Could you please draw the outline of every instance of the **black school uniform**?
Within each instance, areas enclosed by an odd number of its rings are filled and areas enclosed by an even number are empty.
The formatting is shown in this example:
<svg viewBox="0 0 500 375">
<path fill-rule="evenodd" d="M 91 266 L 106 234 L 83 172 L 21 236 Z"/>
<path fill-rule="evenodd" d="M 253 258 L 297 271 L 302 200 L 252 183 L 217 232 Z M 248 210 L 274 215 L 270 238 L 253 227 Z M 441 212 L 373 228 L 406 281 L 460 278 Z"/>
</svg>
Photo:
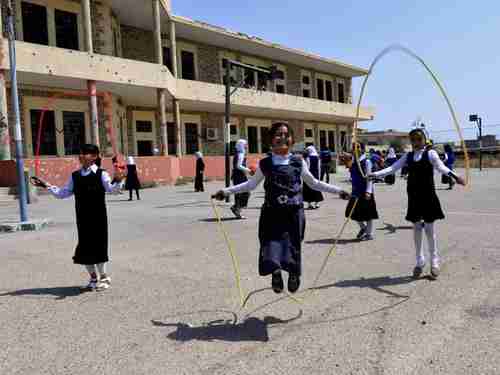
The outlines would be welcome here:
<svg viewBox="0 0 500 375">
<path fill-rule="evenodd" d="M 78 242 L 73 259 L 75 264 L 86 265 L 91 265 L 108 262 L 108 225 L 106 204 L 105 197 L 105 188 L 103 187 L 102 178 L 103 169 L 98 168 L 96 172 L 92 172 L 86 176 L 82 176 L 80 170 L 73 172 L 72 176 L 73 184 L 73 191 L 75 198 L 76 219 L 78 235 Z"/>
<path fill-rule="evenodd" d="M 259 238 L 260 242 L 259 263 L 259 274 L 263 276 L 268 275 L 279 269 L 298 275 L 301 275 L 301 244 L 304 238 L 305 226 L 305 220 L 302 191 L 302 180 L 301 176 L 303 163 L 301 156 L 292 156 L 288 165 L 274 165 L 271 155 L 260 161 L 259 166 L 265 177 L 264 187 L 265 191 L 265 200 L 261 210 L 259 222 Z"/>
<path fill-rule="evenodd" d="M 367 188 L 367 179 L 362 175 L 366 176 L 367 167 L 366 169 L 367 159 L 365 158 L 360 158 L 360 164 L 364 174 L 361 173 L 358 164 L 354 158 L 354 160 L 350 169 L 350 173 L 352 184 L 352 190 L 351 197 L 347 205 L 345 212 L 346 219 L 352 213 L 350 217 L 353 221 L 363 222 L 377 219 L 379 218 L 376 205 L 375 196 L 374 192 L 369 200 L 365 199 L 365 195 Z M 353 206 L 356 202 L 356 207 Z"/>
<path fill-rule="evenodd" d="M 196 163 L 196 174 L 194 188 L 196 192 L 203 192 L 204 190 L 204 186 L 203 182 L 204 176 L 205 164 L 202 158 L 197 158 Z"/>
<path fill-rule="evenodd" d="M 303 201 L 310 203 L 315 203 L 322 202 L 324 199 L 323 194 L 319 191 L 313 190 L 308 186 L 304 184 L 303 191 Z M 320 160 L 318 156 L 307 156 L 309 163 L 309 170 L 316 179 L 320 179 Z"/>
<path fill-rule="evenodd" d="M 434 175 L 434 168 L 429 159 L 428 149 L 426 150 L 419 161 L 414 161 L 414 152 L 407 153 L 407 162 L 408 178 L 407 182 L 408 204 L 408 208 L 406 220 L 414 223 L 422 221 L 427 223 L 431 223 L 437 220 L 445 218 L 440 202 L 435 190 Z"/>
</svg>

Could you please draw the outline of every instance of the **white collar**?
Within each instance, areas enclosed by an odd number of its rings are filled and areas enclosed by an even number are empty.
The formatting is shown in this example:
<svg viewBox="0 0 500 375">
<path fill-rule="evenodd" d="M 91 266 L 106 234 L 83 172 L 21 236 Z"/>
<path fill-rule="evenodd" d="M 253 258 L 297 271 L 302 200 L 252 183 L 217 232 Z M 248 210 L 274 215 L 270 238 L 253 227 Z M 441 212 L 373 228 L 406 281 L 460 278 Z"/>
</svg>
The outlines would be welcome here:
<svg viewBox="0 0 500 375">
<path fill-rule="evenodd" d="M 91 173 L 90 172 L 96 173 L 98 169 L 98 166 L 95 164 L 91 165 L 91 166 L 87 168 L 83 168 L 82 166 L 82 170 L 85 172 Z"/>
</svg>

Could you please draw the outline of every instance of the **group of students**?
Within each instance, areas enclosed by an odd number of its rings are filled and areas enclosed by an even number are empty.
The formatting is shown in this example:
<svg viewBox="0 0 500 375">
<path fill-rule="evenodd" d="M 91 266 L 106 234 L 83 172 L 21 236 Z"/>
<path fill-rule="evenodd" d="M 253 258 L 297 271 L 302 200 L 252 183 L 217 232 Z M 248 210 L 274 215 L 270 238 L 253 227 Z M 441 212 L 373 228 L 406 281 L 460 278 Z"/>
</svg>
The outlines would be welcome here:
<svg viewBox="0 0 500 375">
<path fill-rule="evenodd" d="M 419 278 L 424 271 L 426 260 L 423 250 L 423 232 L 425 231 L 429 248 L 431 268 L 430 277 L 437 278 L 440 272 L 440 257 L 436 242 L 434 222 L 445 217 L 435 190 L 434 175 L 435 170 L 462 185 L 466 184 L 463 179 L 443 164 L 435 150 L 426 147 L 427 136 L 424 130 L 419 128 L 413 130 L 409 133 L 413 150 L 382 170 L 372 172 L 372 162 L 365 154 L 363 145 L 355 143 L 352 155 L 343 155 L 341 158 L 349 168 L 352 182 L 352 190 L 351 194 L 334 185 L 322 182 L 312 175 L 308 164 L 301 155 L 295 155 L 290 152 L 294 142 L 292 129 L 285 123 L 274 123 L 270 130 L 272 149 L 271 154 L 261 160 L 253 176 L 243 183 L 219 191 L 213 196 L 221 201 L 231 194 L 249 193 L 264 181 L 265 197 L 259 220 L 258 237 L 260 242 L 259 261 L 259 275 L 264 276 L 271 275 L 271 287 L 277 293 L 282 293 L 284 286 L 282 271 L 288 272 L 288 291 L 294 294 L 300 286 L 301 268 L 301 247 L 305 231 L 304 198 L 306 186 L 314 191 L 338 194 L 345 199 L 349 199 L 345 215 L 358 223 L 360 228 L 357 238 L 364 240 L 373 240 L 373 221 L 378 217 L 373 188 L 373 180 L 394 174 L 405 166 L 408 170 L 407 192 L 408 196 L 408 208 L 406 219 L 414 224 L 414 240 L 416 252 L 416 264 L 413 270 L 413 278 Z"/>
<path fill-rule="evenodd" d="M 439 276 L 440 258 L 436 243 L 434 221 L 445 218 L 434 185 L 434 169 L 463 185 L 465 181 L 444 165 L 435 151 L 426 147 L 426 133 L 420 129 L 411 130 L 410 137 L 413 149 L 388 168 L 375 172 L 371 172 L 371 163 L 364 153 L 362 145 L 356 145 L 352 155 L 341 157 L 350 169 L 353 191 L 349 193 L 337 186 L 320 181 L 309 169 L 315 169 L 314 152 L 310 153 L 308 163 L 301 154 L 290 153 L 294 142 L 293 130 L 285 123 L 274 123 L 269 132 L 272 144 L 271 152 L 259 162 L 256 168 L 247 168 L 245 155 L 246 141 L 240 141 L 237 146 L 238 152 L 234 160 L 233 177 L 234 186 L 219 191 L 212 197 L 221 200 L 232 194 L 239 196 L 233 213 L 248 203 L 248 193 L 264 182 L 265 197 L 259 220 L 258 235 L 260 244 L 258 269 L 261 276 L 271 275 L 271 287 L 277 294 L 284 290 L 282 271 L 288 272 L 288 290 L 293 294 L 299 289 L 302 266 L 301 246 L 304 238 L 306 221 L 304 210 L 304 186 L 314 191 L 337 194 L 343 199 L 349 200 L 345 214 L 360 224 L 358 238 L 368 240 L 373 239 L 373 220 L 378 217 L 372 180 L 391 174 L 406 166 L 408 170 L 408 210 L 406 219 L 414 224 L 414 238 L 416 250 L 416 265 L 412 274 L 416 279 L 422 274 L 426 261 L 422 247 L 423 231 L 426 233 L 431 259 L 431 277 Z M 100 167 L 99 151 L 96 145 L 83 145 L 79 157 L 81 168 L 73 172 L 66 185 L 62 189 L 40 180 L 40 185 L 46 188 L 55 198 L 66 198 L 74 195 L 78 241 L 73 259 L 74 263 L 85 266 L 90 276 L 88 289 L 107 289 L 112 284 L 106 269 L 108 258 L 108 229 L 105 192 L 119 192 L 126 174 L 119 168 L 114 168 L 114 179 Z"/>
</svg>

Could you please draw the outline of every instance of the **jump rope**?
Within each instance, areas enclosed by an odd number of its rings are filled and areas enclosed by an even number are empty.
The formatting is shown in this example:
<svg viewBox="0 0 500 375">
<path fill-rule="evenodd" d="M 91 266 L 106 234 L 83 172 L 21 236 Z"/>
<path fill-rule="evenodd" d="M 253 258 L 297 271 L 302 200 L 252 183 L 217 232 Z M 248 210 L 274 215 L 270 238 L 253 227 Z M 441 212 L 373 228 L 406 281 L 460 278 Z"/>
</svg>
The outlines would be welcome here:
<svg viewBox="0 0 500 375">
<path fill-rule="evenodd" d="M 401 52 L 413 58 L 421 64 L 429 74 L 438 90 L 440 92 L 446 103 L 457 132 L 464 153 L 465 171 L 465 188 L 470 187 L 470 162 L 464 138 L 453 106 L 443 86 L 437 76 L 425 62 L 422 58 L 406 47 L 399 45 L 391 45 L 380 52 L 375 58 L 371 64 L 362 84 L 360 93 L 356 108 L 356 115 L 352 133 L 353 144 L 357 144 L 357 130 L 361 104 L 369 77 L 373 74 L 374 69 L 377 64 L 383 57 L 392 52 Z M 240 309 L 244 309 L 252 293 L 245 293 L 241 283 L 241 276 L 239 262 L 234 245 L 223 222 L 217 205 L 213 197 L 211 200 L 213 210 L 220 230 L 223 235 L 229 253 L 232 261 L 234 275 L 235 285 L 239 295 L 239 301 Z M 286 292 L 287 297 L 298 304 L 304 304 L 306 299 L 310 297 L 317 289 L 317 284 L 325 269 L 331 256 L 336 252 L 337 245 L 343 234 L 350 220 L 360 198 L 356 198 L 348 215 L 334 240 L 333 244 L 324 259 L 311 287 L 308 288 L 294 295 Z M 359 147 L 354 147 L 354 153 L 356 162 L 359 170 L 363 178 L 368 179 L 368 177 L 361 166 L 360 161 L 360 152 Z"/>
</svg>

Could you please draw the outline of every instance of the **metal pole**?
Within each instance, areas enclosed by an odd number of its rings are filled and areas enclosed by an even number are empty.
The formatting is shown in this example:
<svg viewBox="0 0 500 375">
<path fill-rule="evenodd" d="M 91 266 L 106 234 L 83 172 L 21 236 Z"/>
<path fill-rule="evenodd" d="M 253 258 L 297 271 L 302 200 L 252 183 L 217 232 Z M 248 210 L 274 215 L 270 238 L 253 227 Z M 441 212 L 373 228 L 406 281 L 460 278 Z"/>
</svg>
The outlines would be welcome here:
<svg viewBox="0 0 500 375">
<path fill-rule="evenodd" d="M 230 127 L 231 105 L 230 97 L 231 95 L 231 64 L 229 60 L 226 60 L 226 79 L 225 86 L 226 84 L 225 107 L 225 115 L 224 132 L 225 152 L 225 183 L 227 189 L 230 185 Z M 227 197 L 225 202 L 229 202 L 229 197 Z"/>
<path fill-rule="evenodd" d="M 27 202 L 27 190 L 26 181 L 24 175 L 24 168 L 23 151 L 22 136 L 19 109 L 19 105 L 17 83 L 16 60 L 15 39 L 13 22 L 13 13 L 11 0 L 8 0 L 7 4 L 9 49 L 11 88 L 12 105 L 14 113 L 15 129 L 14 137 L 16 153 L 16 165 L 18 181 L 18 190 L 20 213 L 20 218 L 21 222 L 26 222 L 28 219 Z"/>
<path fill-rule="evenodd" d="M 482 120 L 479 116 L 478 120 L 479 136 L 479 170 L 482 171 Z"/>
</svg>

